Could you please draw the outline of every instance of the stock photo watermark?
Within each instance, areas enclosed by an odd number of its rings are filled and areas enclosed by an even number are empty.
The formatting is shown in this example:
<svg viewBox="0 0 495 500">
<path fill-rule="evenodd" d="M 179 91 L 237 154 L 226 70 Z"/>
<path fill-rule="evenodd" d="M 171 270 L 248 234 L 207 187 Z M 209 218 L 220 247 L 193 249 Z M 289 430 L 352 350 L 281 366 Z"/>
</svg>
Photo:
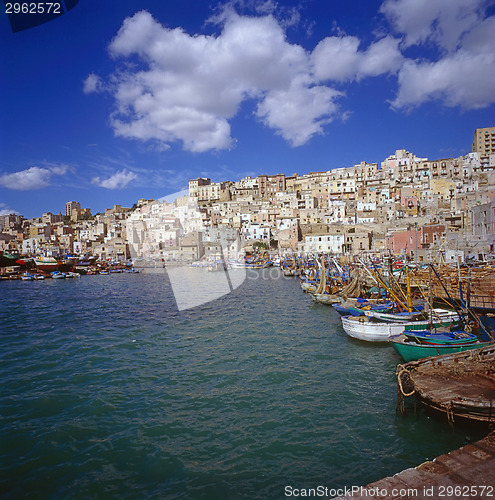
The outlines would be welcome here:
<svg viewBox="0 0 495 500">
<path fill-rule="evenodd" d="M 197 200 L 184 196 L 181 191 L 174 200 L 172 195 L 151 208 L 146 206 L 134 212 L 126 221 L 126 230 L 130 253 L 135 266 L 147 268 L 148 272 L 162 272 L 167 274 L 179 311 L 186 310 L 218 299 L 236 290 L 244 281 L 273 280 L 284 278 L 282 270 L 278 267 L 272 267 L 267 249 L 258 252 L 253 249 L 253 242 L 236 228 L 205 226 Z"/>
</svg>

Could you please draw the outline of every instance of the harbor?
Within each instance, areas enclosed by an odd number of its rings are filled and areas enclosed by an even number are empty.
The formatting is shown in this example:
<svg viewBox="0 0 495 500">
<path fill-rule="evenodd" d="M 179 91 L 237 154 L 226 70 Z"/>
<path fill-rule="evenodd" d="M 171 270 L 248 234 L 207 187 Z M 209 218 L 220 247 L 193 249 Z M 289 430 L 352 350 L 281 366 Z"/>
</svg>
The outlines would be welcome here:
<svg viewBox="0 0 495 500">
<path fill-rule="evenodd" d="M 396 412 L 396 367 L 403 362 L 389 344 L 364 342 L 349 338 L 341 326 L 341 316 L 330 306 L 318 303 L 301 290 L 298 279 L 284 276 L 281 267 L 230 271 L 245 274 L 243 283 L 228 295 L 178 314 L 167 274 L 141 272 L 135 276 L 123 272 L 108 278 L 35 282 L 5 281 L 0 290 L 5 298 L 2 316 L 4 352 L 1 374 L 4 385 L 2 396 L 2 495 L 12 499 L 36 490 L 37 499 L 68 495 L 76 489 L 79 495 L 96 496 L 112 491 L 112 495 L 181 498 L 275 498 L 283 496 L 286 485 L 302 488 L 331 483 L 333 488 L 369 484 L 483 438 L 484 430 L 469 429 L 430 417 L 422 411 L 408 413 L 405 418 Z M 190 267 L 187 273 L 191 295 L 208 276 L 224 275 Z"/>
<path fill-rule="evenodd" d="M 495 77 L 495 0 L 464 2 L 393 0 L 361 2 L 243 0 L 162 2 L 156 0 L 107 2 L 57 2 L 4 2 L 2 67 L 0 197 L 0 500 L 276 500 L 281 498 L 495 500 L 495 94 L 490 83 Z"/>
<path fill-rule="evenodd" d="M 405 418 L 397 412 L 396 367 L 403 362 L 390 345 L 353 340 L 343 330 L 340 315 L 330 306 L 318 303 L 301 290 L 298 278 L 284 276 L 281 267 L 229 271 L 245 274 L 242 284 L 226 296 L 179 313 L 167 274 L 142 272 L 136 275 L 118 273 L 108 279 L 55 280 L 27 283 L 18 280 L 1 283 L 4 305 L 1 317 L 5 350 L 0 374 L 5 385 L 2 395 L 2 478 L 0 486 L 4 498 L 16 498 L 36 491 L 37 499 L 69 495 L 74 491 L 83 496 L 115 495 L 178 498 L 282 498 L 287 485 L 306 489 L 322 483 L 337 488 L 367 485 L 483 438 L 485 430 L 469 429 L 431 417 L 421 410 L 408 412 Z M 192 267 L 188 268 L 189 292 L 193 297 L 205 277 L 225 274 Z"/>
</svg>

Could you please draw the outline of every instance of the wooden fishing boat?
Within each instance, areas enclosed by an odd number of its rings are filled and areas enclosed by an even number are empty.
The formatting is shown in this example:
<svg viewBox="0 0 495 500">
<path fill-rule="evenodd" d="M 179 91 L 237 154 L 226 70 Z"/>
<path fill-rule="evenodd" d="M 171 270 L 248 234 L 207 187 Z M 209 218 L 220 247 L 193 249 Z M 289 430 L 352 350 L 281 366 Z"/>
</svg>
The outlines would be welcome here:
<svg viewBox="0 0 495 500">
<path fill-rule="evenodd" d="M 414 331 L 426 330 L 431 326 L 434 328 L 457 326 L 459 321 L 453 318 L 449 319 L 441 320 L 431 323 L 427 320 L 422 321 L 404 322 L 389 322 L 377 321 L 375 318 L 367 316 L 345 316 L 341 318 L 343 327 L 347 334 L 351 337 L 366 341 L 377 342 L 387 342 L 391 336 L 403 334 L 405 330 Z"/>
<path fill-rule="evenodd" d="M 50 273 L 52 278 L 55 279 L 64 279 L 66 278 L 66 274 L 62 272 L 58 271 L 54 271 Z"/>
<path fill-rule="evenodd" d="M 472 350 L 492 344 L 494 342 L 482 342 L 477 339 L 468 343 L 454 344 L 428 344 L 408 338 L 405 334 L 391 336 L 389 339 L 390 344 L 403 360 L 407 362 L 414 361 L 428 357 Z"/>
<path fill-rule="evenodd" d="M 342 302 L 342 296 L 330 292 L 334 291 L 334 292 L 340 289 L 336 287 L 332 289 L 330 286 L 327 286 L 327 280 L 325 263 L 322 258 L 321 263 L 318 262 L 319 270 L 319 275 L 320 277 L 318 286 L 313 294 L 313 299 L 317 302 L 328 305 L 330 305 Z"/>
<path fill-rule="evenodd" d="M 317 302 L 328 305 L 332 305 L 340 303 L 342 299 L 339 295 L 324 293 L 314 293 L 313 295 L 313 299 Z"/>
<path fill-rule="evenodd" d="M 374 317 L 382 321 L 404 322 L 413 321 L 421 317 L 423 313 L 422 311 L 404 312 L 387 312 L 370 309 L 363 313 L 367 316 Z"/>
<path fill-rule="evenodd" d="M 297 267 L 296 260 L 293 258 L 288 258 L 290 259 L 285 259 L 283 263 L 281 265 L 282 271 L 284 276 L 296 276 L 297 272 Z"/>
<path fill-rule="evenodd" d="M 317 290 L 317 284 L 313 282 L 309 281 L 302 281 L 301 280 L 300 285 L 304 292 L 313 293 Z"/>
<path fill-rule="evenodd" d="M 439 345 L 455 345 L 459 344 L 472 343 L 478 340 L 478 337 L 474 334 L 463 331 L 436 331 L 427 330 L 423 331 L 416 331 L 412 332 L 406 331 L 404 333 L 409 340 L 426 344 Z"/>
<path fill-rule="evenodd" d="M 359 298 L 353 299 L 349 299 L 339 304 L 333 304 L 334 309 L 342 316 L 361 316 L 365 314 L 365 311 L 374 310 L 372 311 L 390 312 L 393 305 L 391 302 L 379 303 L 374 300 L 365 299 Z"/>
<path fill-rule="evenodd" d="M 45 257 L 35 257 L 34 260 L 37 268 L 44 271 L 50 272 L 59 270 L 63 263 L 62 261 L 59 261 L 52 257 Z"/>
<path fill-rule="evenodd" d="M 490 345 L 467 351 L 429 357 L 399 365 L 396 372 L 398 380 L 398 409 L 404 409 L 404 397 L 413 396 L 430 412 L 448 420 L 449 424 L 462 423 L 472 424 L 484 428 L 495 424 L 495 343 Z"/>
<path fill-rule="evenodd" d="M 332 304 L 333 308 L 342 316 L 363 316 L 365 312 L 361 309 L 357 307 L 350 306 L 345 306 L 341 303 L 339 304 L 335 303 L 337 304 Z"/>
</svg>

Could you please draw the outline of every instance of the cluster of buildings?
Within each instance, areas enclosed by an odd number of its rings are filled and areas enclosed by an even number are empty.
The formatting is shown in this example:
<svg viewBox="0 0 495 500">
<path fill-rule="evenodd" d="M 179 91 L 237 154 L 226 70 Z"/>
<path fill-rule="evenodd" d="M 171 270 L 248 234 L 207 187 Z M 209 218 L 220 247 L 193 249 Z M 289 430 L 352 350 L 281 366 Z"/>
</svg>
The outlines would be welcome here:
<svg viewBox="0 0 495 500">
<path fill-rule="evenodd" d="M 133 208 L 117 206 L 93 217 L 88 209 L 82 209 L 78 202 L 67 202 L 65 215 L 43 214 L 42 218 L 26 220 L 17 215 L 0 216 L 0 247 L 28 254 L 90 253 L 104 259 L 120 260 L 131 258 L 158 261 L 189 261 L 221 253 L 226 257 L 235 258 L 242 252 L 258 247 L 275 249 L 281 253 L 300 252 L 326 252 L 338 255 L 368 253 L 405 255 L 420 262 L 441 257 L 457 261 L 473 255 L 479 256 L 495 251 L 495 127 L 476 129 L 471 153 L 461 157 L 432 160 L 420 158 L 405 150 L 398 150 L 379 164 L 363 162 L 351 167 L 298 175 L 261 175 L 233 181 L 213 182 L 206 178 L 189 180 L 188 195 L 177 198 L 173 203 L 162 200 L 139 200 Z"/>
</svg>

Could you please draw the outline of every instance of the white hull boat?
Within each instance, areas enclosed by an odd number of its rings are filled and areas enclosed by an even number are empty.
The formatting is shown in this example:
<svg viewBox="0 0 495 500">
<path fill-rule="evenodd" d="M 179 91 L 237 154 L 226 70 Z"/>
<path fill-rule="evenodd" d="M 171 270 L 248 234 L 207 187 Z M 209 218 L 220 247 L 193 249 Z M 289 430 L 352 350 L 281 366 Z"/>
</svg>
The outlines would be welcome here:
<svg viewBox="0 0 495 500">
<path fill-rule="evenodd" d="M 387 322 L 377 321 L 368 316 L 342 316 L 341 320 L 344 329 L 349 336 L 361 340 L 373 342 L 388 342 L 390 336 L 403 334 L 405 330 L 412 331 L 417 331 L 426 330 L 433 326 L 435 328 L 443 326 L 449 326 L 458 323 L 458 319 L 453 318 L 434 321 L 433 324 L 426 320 L 422 321 L 400 322 Z"/>
<path fill-rule="evenodd" d="M 369 317 L 373 317 L 381 321 L 394 322 L 411 322 L 426 314 L 431 315 L 434 322 L 443 321 L 458 320 L 459 316 L 455 311 L 451 311 L 435 308 L 432 313 L 424 312 L 416 312 L 410 313 L 406 312 L 402 313 L 389 313 L 380 311 L 370 310 L 364 311 L 364 314 Z"/>
</svg>

